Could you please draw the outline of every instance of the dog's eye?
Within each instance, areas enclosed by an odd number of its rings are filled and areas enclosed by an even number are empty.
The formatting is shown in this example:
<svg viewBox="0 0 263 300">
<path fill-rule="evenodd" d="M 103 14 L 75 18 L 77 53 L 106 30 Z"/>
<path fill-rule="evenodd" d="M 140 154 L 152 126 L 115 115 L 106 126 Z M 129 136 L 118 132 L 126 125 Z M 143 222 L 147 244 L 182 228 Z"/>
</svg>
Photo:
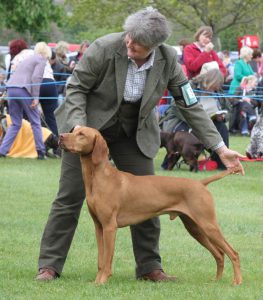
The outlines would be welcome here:
<svg viewBox="0 0 263 300">
<path fill-rule="evenodd" d="M 83 136 L 84 135 L 81 131 L 76 134 L 79 136 Z"/>
</svg>

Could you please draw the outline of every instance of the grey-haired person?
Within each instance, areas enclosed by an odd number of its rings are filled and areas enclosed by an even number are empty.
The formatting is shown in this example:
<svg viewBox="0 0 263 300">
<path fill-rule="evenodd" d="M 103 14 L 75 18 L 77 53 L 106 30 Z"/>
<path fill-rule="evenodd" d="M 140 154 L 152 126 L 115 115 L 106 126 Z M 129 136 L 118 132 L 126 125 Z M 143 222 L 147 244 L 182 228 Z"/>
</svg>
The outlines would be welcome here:
<svg viewBox="0 0 263 300">
<path fill-rule="evenodd" d="M 167 87 L 169 89 L 182 113 L 199 138 L 203 141 L 207 148 L 216 150 L 228 168 L 239 167 L 240 173 L 244 173 L 238 158 L 240 154 L 227 148 L 221 138 L 210 119 L 199 104 L 178 62 L 174 48 L 163 43 L 169 37 L 170 31 L 166 18 L 155 9 L 147 8 L 128 16 L 124 24 L 124 32 L 110 34 L 96 40 L 87 49 L 74 70 L 67 88 L 66 98 L 62 105 L 57 109 L 56 114 L 59 132 L 69 132 L 80 126 L 88 126 L 98 129 L 106 140 L 109 148 L 111 157 L 118 169 L 138 175 L 147 175 L 154 174 L 153 159 L 159 150 L 160 142 L 159 126 L 155 114 L 155 108 Z M 40 250 L 38 280 L 51 280 L 60 276 L 76 229 L 80 212 L 85 196 L 79 156 L 65 151 L 62 156 L 62 164 L 59 190 L 56 198 L 52 206 L 42 239 Z M 136 263 L 136 278 L 150 280 L 155 282 L 164 281 L 174 281 L 175 277 L 169 276 L 163 271 L 159 249 L 160 223 L 157 217 L 130 227 L 134 254 Z"/>
</svg>

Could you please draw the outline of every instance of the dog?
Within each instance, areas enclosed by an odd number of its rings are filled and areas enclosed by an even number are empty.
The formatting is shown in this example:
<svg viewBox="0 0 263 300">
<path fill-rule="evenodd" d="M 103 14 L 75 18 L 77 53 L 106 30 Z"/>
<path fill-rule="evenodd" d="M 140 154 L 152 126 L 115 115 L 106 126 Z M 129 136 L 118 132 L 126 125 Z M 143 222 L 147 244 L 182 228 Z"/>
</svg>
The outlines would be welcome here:
<svg viewBox="0 0 263 300">
<path fill-rule="evenodd" d="M 263 112 L 261 112 L 256 123 L 253 127 L 251 134 L 250 143 L 246 152 L 247 157 L 251 159 L 262 158 L 263 158 Z"/>
<path fill-rule="evenodd" d="M 164 147 L 166 149 L 167 153 L 163 164 L 164 168 L 168 170 L 172 170 L 176 164 L 178 164 L 179 159 L 183 156 L 183 160 L 189 165 L 189 170 L 197 172 L 198 170 L 198 158 L 200 154 L 204 152 L 204 145 L 191 133 L 187 131 L 178 131 L 174 133 L 162 132 L 160 133 L 161 143 L 160 147 Z M 180 167 L 180 165 L 177 166 Z"/>
<path fill-rule="evenodd" d="M 211 177 L 200 180 L 161 176 L 136 176 L 129 173 L 120 171 L 109 163 L 108 157 L 109 151 L 106 142 L 98 130 L 88 127 L 79 127 L 71 133 L 60 134 L 59 146 L 66 151 L 79 154 L 85 187 L 88 208 L 95 225 L 98 253 L 98 270 L 95 282 L 99 284 L 105 283 L 112 274 L 112 264 L 117 228 L 128 226 L 167 213 L 173 221 L 178 215 L 189 233 L 212 254 L 216 261 L 217 267 L 216 279 L 220 279 L 223 273 L 224 265 L 224 253 L 228 256 L 232 262 L 234 273 L 233 283 L 237 285 L 242 283 L 239 255 L 228 243 L 223 236 L 216 220 L 215 210 L 212 195 L 205 186 L 209 183 L 222 178 L 233 172 L 229 169 Z"/>
</svg>

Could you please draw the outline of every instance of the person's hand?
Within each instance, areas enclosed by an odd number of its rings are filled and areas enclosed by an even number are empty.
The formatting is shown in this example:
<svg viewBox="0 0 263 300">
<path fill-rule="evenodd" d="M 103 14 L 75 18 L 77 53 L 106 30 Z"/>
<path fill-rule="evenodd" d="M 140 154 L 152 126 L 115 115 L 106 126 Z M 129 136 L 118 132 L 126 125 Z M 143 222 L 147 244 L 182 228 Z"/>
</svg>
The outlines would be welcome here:
<svg viewBox="0 0 263 300">
<path fill-rule="evenodd" d="M 212 42 L 209 42 L 209 43 L 205 45 L 205 49 L 204 50 L 205 52 L 209 52 L 213 50 L 214 46 Z"/>
<path fill-rule="evenodd" d="M 31 104 L 30 107 L 34 109 L 35 108 L 38 106 L 39 102 L 39 100 L 37 99 L 33 99 Z"/>
<path fill-rule="evenodd" d="M 228 147 L 224 146 L 217 149 L 216 152 L 219 156 L 221 160 L 228 170 L 229 169 L 233 171 L 233 173 L 237 173 L 243 175 L 245 175 L 244 169 L 239 160 L 239 158 L 245 158 L 245 156 L 237 152 L 227 148 Z"/>
</svg>

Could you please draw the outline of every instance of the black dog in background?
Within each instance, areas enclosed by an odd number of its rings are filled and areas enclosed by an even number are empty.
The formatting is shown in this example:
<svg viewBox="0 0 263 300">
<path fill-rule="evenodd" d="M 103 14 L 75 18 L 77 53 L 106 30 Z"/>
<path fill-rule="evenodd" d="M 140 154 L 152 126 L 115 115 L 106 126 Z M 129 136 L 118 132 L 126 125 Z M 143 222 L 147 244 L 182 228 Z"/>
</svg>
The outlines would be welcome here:
<svg viewBox="0 0 263 300">
<path fill-rule="evenodd" d="M 191 171 L 198 172 L 198 158 L 200 154 L 204 151 L 204 145 L 191 133 L 187 131 L 178 131 L 174 133 L 164 132 L 163 131 L 160 133 L 161 137 L 161 146 L 159 147 L 163 147 L 166 149 L 167 153 L 164 160 L 162 164 L 163 169 L 172 170 L 182 156 L 185 162 L 189 165 Z"/>
</svg>

